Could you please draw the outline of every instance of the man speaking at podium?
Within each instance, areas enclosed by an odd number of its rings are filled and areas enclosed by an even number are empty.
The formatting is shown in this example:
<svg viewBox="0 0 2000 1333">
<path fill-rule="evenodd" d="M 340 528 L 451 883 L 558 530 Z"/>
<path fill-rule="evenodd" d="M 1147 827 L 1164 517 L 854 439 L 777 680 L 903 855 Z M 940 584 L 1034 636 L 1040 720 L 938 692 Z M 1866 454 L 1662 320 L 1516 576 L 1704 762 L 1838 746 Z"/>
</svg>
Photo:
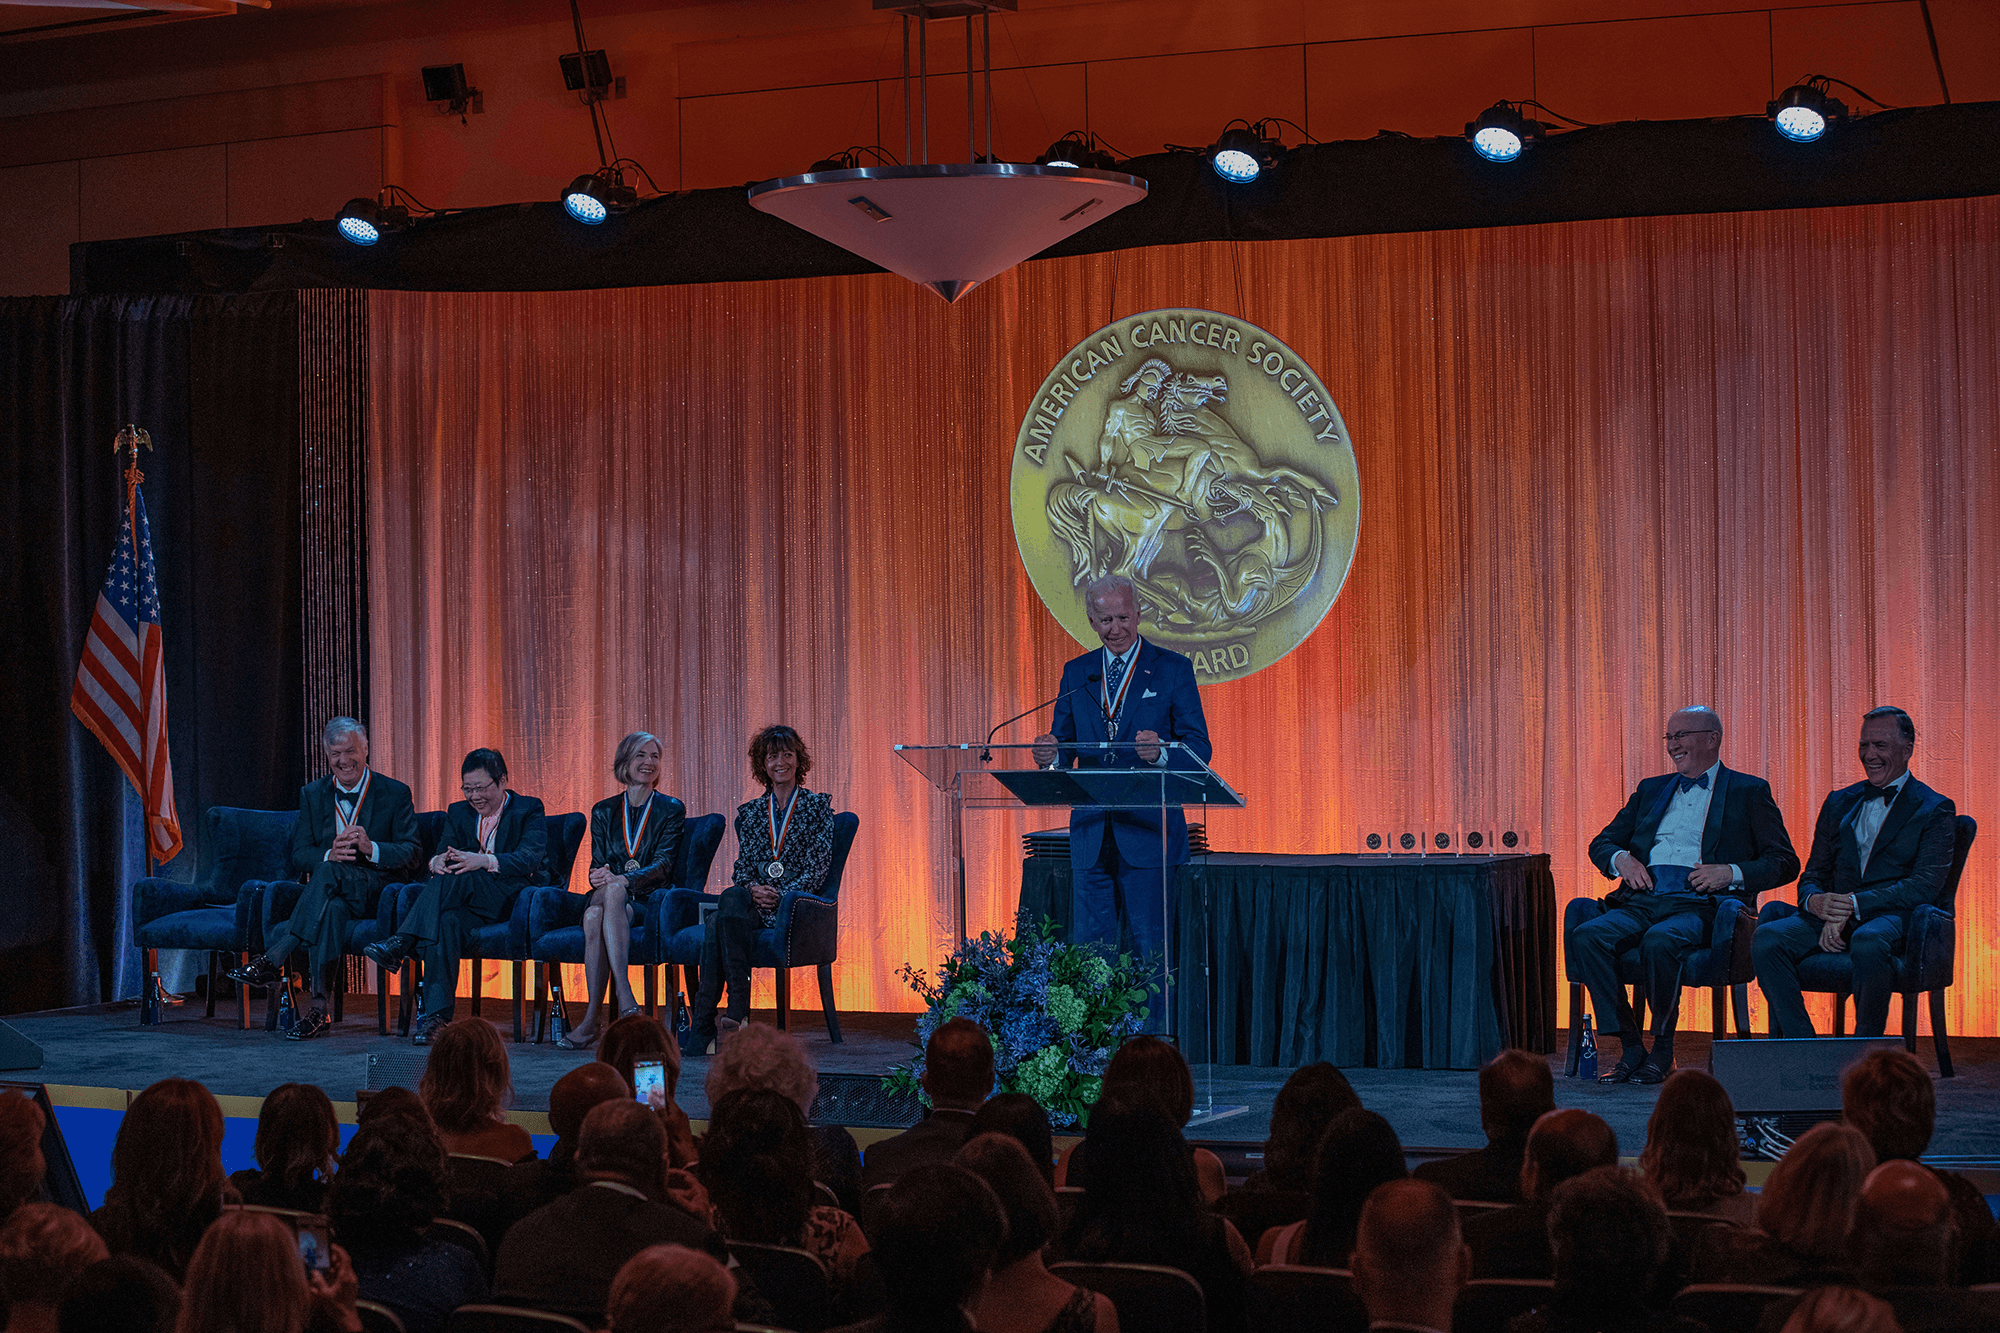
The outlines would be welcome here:
<svg viewBox="0 0 2000 1333">
<path fill-rule="evenodd" d="M 1089 582 L 1084 590 L 1086 612 L 1104 647 L 1070 660 L 1064 668 L 1051 731 L 1036 738 L 1034 754 L 1038 764 L 1081 768 L 1190 767 L 1185 758 L 1162 749 L 1162 742 L 1181 742 L 1205 764 L 1213 752 L 1190 659 L 1142 640 L 1136 591 L 1129 578 L 1109 574 Z M 1132 947 L 1142 958 L 1166 950 L 1161 829 L 1158 810 L 1078 807 L 1071 814 L 1072 943 L 1100 942 L 1118 951 L 1121 919 L 1129 925 Z M 1186 821 L 1179 807 L 1167 809 L 1167 865 L 1188 861 Z M 1105 751 L 1059 752 L 1057 743 L 1129 741 L 1132 747 Z M 1164 1016 L 1156 1004 L 1148 1028 L 1161 1029 Z"/>
</svg>

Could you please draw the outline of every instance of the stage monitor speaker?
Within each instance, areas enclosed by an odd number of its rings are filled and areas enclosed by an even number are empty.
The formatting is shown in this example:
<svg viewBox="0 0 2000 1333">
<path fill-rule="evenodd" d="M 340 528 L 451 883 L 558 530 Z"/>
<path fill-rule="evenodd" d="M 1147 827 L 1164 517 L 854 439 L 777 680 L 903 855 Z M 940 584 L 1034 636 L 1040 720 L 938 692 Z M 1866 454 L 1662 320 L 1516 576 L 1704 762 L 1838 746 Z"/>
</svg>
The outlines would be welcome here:
<svg viewBox="0 0 2000 1333">
<path fill-rule="evenodd" d="M 831 1124 L 851 1127 L 906 1128 L 920 1122 L 925 1110 L 915 1094 L 885 1090 L 880 1074 L 861 1075 L 821 1072 L 818 1077 L 819 1086 L 808 1117 L 812 1124 Z"/>
<path fill-rule="evenodd" d="M 52 1102 L 44 1084 L 0 1080 L 0 1091 L 15 1091 L 32 1099 L 43 1112 L 45 1123 L 40 1145 L 45 1166 L 41 1189 L 43 1198 L 87 1217 L 92 1209 L 83 1190 Z"/>
<path fill-rule="evenodd" d="M 44 1055 L 40 1046 L 11 1026 L 0 1021 L 0 1069 L 9 1071 L 38 1069 L 43 1065 Z"/>
<path fill-rule="evenodd" d="M 1819 1037 L 1803 1039 L 1768 1039 L 1717 1041 L 1711 1045 L 1711 1073 L 1724 1086 L 1739 1116 L 1836 1115 L 1841 1111 L 1841 1082 L 1847 1070 L 1874 1049 L 1899 1049 L 1903 1043 L 1895 1038 Z"/>
</svg>

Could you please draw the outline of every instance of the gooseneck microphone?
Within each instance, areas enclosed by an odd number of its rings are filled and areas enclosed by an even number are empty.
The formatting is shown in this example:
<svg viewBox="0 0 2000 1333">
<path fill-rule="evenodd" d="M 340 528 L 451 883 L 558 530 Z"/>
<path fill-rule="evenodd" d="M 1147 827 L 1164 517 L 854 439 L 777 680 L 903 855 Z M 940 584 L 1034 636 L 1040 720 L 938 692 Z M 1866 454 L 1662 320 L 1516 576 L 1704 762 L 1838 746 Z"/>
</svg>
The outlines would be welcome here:
<svg viewBox="0 0 2000 1333">
<path fill-rule="evenodd" d="M 982 763 L 991 762 L 990 744 L 993 738 L 1002 728 L 1051 706 L 1075 694 L 1084 692 L 1087 687 L 1099 683 L 1102 678 L 1101 673 L 1095 673 L 1087 677 L 1086 687 L 1078 687 L 1061 693 L 997 724 L 990 730 L 980 757 Z"/>
</svg>

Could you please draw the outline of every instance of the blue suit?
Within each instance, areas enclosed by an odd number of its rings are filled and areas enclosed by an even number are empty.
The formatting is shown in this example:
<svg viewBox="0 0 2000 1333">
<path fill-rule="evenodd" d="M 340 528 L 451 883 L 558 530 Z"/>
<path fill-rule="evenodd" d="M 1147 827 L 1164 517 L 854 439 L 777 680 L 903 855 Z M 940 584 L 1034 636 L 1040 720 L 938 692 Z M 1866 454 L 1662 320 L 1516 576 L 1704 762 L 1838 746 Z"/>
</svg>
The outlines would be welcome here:
<svg viewBox="0 0 2000 1333">
<path fill-rule="evenodd" d="M 1910 776 L 1883 819 L 1864 871 L 1853 825 L 1869 783 L 1861 782 L 1829 794 L 1817 818 L 1811 853 L 1798 885 L 1798 915 L 1759 925 L 1753 943 L 1756 974 L 1780 1034 L 1791 1039 L 1816 1035 L 1801 997 L 1800 963 L 1821 952 L 1819 937 L 1825 923 L 1806 907 L 1811 895 L 1830 892 L 1855 895 L 1856 915 L 1846 923 L 1847 950 L 1851 957 L 1857 1036 L 1883 1036 L 1895 974 L 1894 955 L 1900 951 L 1912 909 L 1935 901 L 1942 892 L 1955 854 L 1956 816 L 1954 802 Z"/>
<path fill-rule="evenodd" d="M 1130 927 L 1132 947 L 1143 956 L 1165 950 L 1167 944 L 1163 900 L 1161 828 L 1157 811 L 1076 808 L 1070 818 L 1074 941 L 1120 945 L 1120 916 Z M 1181 742 L 1206 764 L 1213 753 L 1190 659 L 1141 639 L 1131 667 L 1132 678 L 1114 728 L 1107 725 L 1102 704 L 1106 653 L 1100 647 L 1065 664 L 1051 732 L 1061 743 L 1127 741 L 1143 730 L 1153 730 L 1164 742 Z M 1069 766 L 1129 768 L 1141 766 L 1135 750 L 1067 753 L 1058 762 Z M 1182 864 L 1188 860 L 1186 821 L 1178 807 L 1167 810 L 1167 864 Z M 1164 752 L 1168 767 L 1192 768 L 1186 754 Z"/>
</svg>

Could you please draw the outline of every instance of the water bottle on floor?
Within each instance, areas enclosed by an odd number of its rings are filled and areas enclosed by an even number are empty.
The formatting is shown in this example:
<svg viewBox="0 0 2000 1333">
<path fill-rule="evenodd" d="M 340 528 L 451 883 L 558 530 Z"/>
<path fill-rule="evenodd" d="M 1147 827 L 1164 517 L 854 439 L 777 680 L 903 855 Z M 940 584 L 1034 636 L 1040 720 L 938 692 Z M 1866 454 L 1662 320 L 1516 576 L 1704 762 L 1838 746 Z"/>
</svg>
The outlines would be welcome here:
<svg viewBox="0 0 2000 1333">
<path fill-rule="evenodd" d="M 1585 1013 L 1582 1021 L 1578 1073 L 1579 1077 L 1594 1081 L 1598 1076 L 1598 1059 L 1597 1046 L 1593 1032 L 1591 1016 Z"/>
<path fill-rule="evenodd" d="M 288 974 L 279 981 L 279 992 L 276 1024 L 278 1033 L 282 1035 L 291 1033 L 297 1025 L 297 1014 L 293 1003 L 291 981 Z"/>
<path fill-rule="evenodd" d="M 548 1024 L 551 1041 L 567 1040 L 569 1030 L 561 984 L 559 980 L 551 979 L 551 997 Z"/>
<path fill-rule="evenodd" d="M 676 1009 L 675 1026 L 678 1031 L 684 1033 L 690 1029 L 690 1016 L 686 997 L 684 992 L 676 992 Z"/>
</svg>

